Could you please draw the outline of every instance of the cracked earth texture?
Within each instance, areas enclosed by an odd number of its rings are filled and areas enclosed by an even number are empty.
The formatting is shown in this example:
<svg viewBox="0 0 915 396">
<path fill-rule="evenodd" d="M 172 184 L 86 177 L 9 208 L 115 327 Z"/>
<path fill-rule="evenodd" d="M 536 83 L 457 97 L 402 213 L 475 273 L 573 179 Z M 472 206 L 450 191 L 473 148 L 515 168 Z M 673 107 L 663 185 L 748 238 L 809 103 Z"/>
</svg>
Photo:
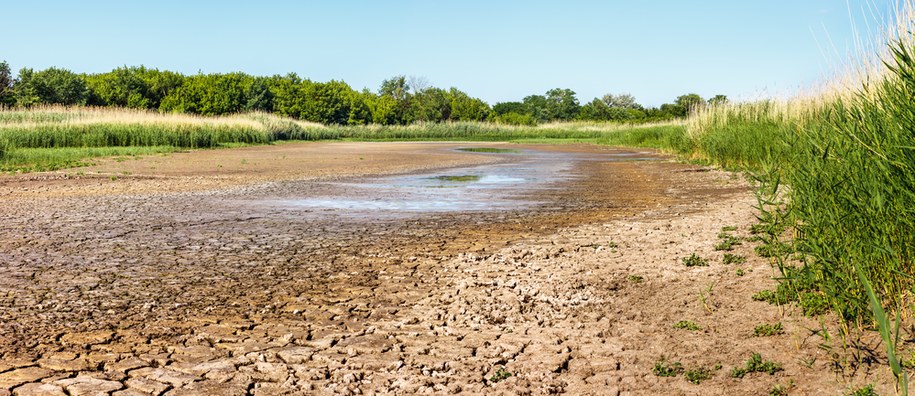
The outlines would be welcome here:
<svg viewBox="0 0 915 396">
<path fill-rule="evenodd" d="M 0 395 L 159 395 L 400 394 L 765 394 L 775 384 L 793 382 L 792 392 L 841 394 L 848 386 L 830 375 L 824 358 L 809 366 L 802 364 L 823 354 L 809 330 L 817 324 L 750 298 L 753 292 L 773 286 L 771 266 L 761 259 L 750 257 L 740 277 L 712 250 L 721 227 L 735 225 L 744 236 L 753 219 L 753 197 L 746 183 L 733 175 L 669 161 L 581 162 L 575 168 L 582 177 L 533 193 L 551 205 L 527 210 L 436 214 L 382 218 L 317 215 L 251 202 L 333 189 L 328 180 L 357 181 L 364 177 L 511 161 L 512 157 L 454 152 L 468 144 L 311 143 L 172 154 L 45 174 L 3 176 L 0 188 Z M 652 366 L 662 355 L 690 367 L 724 366 L 701 385 L 652 375 Z M 782 362 L 786 370 L 776 375 L 756 374 L 737 380 L 726 374 L 755 351 Z M 530 146 L 535 150 L 599 155 L 618 151 L 588 146 Z M 786 335 L 764 338 L 752 337 L 753 326 L 777 320 L 785 323 Z M 679 259 L 694 252 L 711 259 L 710 267 L 686 268 Z M 701 331 L 676 330 L 672 324 L 685 318 L 699 323 Z M 750 245 L 734 252 L 752 256 Z"/>
</svg>

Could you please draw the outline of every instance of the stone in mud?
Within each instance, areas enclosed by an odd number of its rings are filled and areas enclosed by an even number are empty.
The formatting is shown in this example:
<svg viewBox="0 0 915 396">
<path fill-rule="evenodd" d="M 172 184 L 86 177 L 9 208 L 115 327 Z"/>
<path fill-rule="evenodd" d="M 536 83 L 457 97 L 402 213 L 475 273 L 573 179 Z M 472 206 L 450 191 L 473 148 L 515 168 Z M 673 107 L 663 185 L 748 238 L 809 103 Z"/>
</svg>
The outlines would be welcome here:
<svg viewBox="0 0 915 396">
<path fill-rule="evenodd" d="M 130 377 L 135 378 L 144 378 L 169 384 L 176 388 L 186 385 L 199 379 L 197 376 L 188 375 L 174 370 L 163 368 L 143 368 L 134 370 L 129 373 Z"/>
<path fill-rule="evenodd" d="M 255 371 L 261 375 L 254 377 L 260 379 L 270 382 L 283 382 L 288 378 L 289 374 L 288 367 L 284 364 L 274 363 L 259 362 L 255 364 Z"/>
<path fill-rule="evenodd" d="M 295 347 L 281 350 L 277 352 L 277 356 L 283 361 L 288 364 L 301 364 L 309 361 L 314 353 L 314 349 L 309 347 Z"/>
<path fill-rule="evenodd" d="M 91 345 L 104 344 L 110 342 L 114 334 L 113 332 L 109 331 L 92 331 L 94 332 L 74 333 L 67 334 L 60 338 L 60 342 L 65 346 L 81 347 L 88 349 Z"/>
<path fill-rule="evenodd" d="M 69 395 L 74 396 L 106 396 L 112 392 L 123 388 L 123 385 L 119 382 L 103 380 L 89 377 L 77 377 L 75 378 L 67 379 L 56 381 L 54 384 L 61 386 L 66 390 Z"/>
<path fill-rule="evenodd" d="M 15 389 L 12 396 L 67 396 L 62 387 L 53 384 L 39 383 L 30 383 Z"/>
<path fill-rule="evenodd" d="M 72 372 L 88 370 L 92 368 L 91 364 L 85 358 L 79 358 L 69 359 L 52 357 L 52 358 L 38 360 L 38 364 L 42 367 L 50 370 L 57 371 Z"/>
<path fill-rule="evenodd" d="M 126 384 L 130 389 L 135 390 L 149 394 L 153 394 L 158 395 L 169 389 L 169 385 L 161 382 L 152 380 L 145 378 L 133 378 L 126 381 Z"/>
<path fill-rule="evenodd" d="M 0 389 L 9 389 L 24 384 L 37 381 L 50 375 L 52 371 L 39 367 L 26 367 L 0 374 Z"/>
</svg>

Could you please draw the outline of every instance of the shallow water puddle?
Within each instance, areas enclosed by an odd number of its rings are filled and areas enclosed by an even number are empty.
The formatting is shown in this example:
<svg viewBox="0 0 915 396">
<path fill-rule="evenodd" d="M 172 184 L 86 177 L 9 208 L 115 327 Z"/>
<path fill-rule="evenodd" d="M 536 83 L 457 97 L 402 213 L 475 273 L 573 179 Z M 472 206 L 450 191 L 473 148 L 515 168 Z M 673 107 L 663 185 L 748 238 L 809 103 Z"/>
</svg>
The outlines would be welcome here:
<svg viewBox="0 0 915 396">
<path fill-rule="evenodd" d="M 498 153 L 486 154 L 506 157 L 508 161 L 503 163 L 457 168 L 443 171 L 363 179 L 351 182 L 331 183 L 330 193 L 317 196 L 278 200 L 278 206 L 294 209 L 304 209 L 309 212 L 364 216 L 381 216 L 387 214 L 474 212 L 522 209 L 546 203 L 536 199 L 536 191 L 559 187 L 560 182 L 582 177 L 576 170 L 576 164 L 582 161 L 626 161 L 652 159 L 644 153 L 622 152 L 609 152 L 605 154 L 587 154 L 518 150 L 513 153 Z"/>
</svg>

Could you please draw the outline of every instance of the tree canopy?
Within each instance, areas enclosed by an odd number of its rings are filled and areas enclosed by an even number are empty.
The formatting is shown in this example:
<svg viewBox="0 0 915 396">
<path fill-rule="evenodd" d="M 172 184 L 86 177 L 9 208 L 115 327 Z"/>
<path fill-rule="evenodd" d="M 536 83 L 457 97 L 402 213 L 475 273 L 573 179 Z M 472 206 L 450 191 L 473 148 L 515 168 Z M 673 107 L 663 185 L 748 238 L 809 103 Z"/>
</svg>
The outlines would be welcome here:
<svg viewBox="0 0 915 396">
<path fill-rule="evenodd" d="M 381 124 L 408 124 L 416 122 L 489 121 L 519 125 L 532 125 L 543 122 L 580 120 L 640 122 L 685 117 L 691 109 L 728 102 L 726 96 L 718 95 L 706 101 L 697 94 L 681 95 L 674 102 L 655 108 L 646 108 L 638 103 L 635 97 L 627 93 L 608 93 L 582 105 L 573 90 L 566 88 L 553 88 L 544 93 L 528 95 L 519 101 L 497 103 L 493 106 L 454 87 L 445 89 L 433 86 L 423 77 L 397 75 L 383 81 L 376 92 L 365 89 L 358 91 L 342 81 L 315 82 L 292 73 L 284 75 L 254 76 L 239 72 L 186 75 L 179 73 L 140 66 L 123 66 L 106 73 L 78 74 L 68 70 L 54 67 L 38 71 L 23 67 L 15 79 L 5 61 L 0 66 L 0 104 L 22 106 L 47 104 L 110 106 L 207 115 L 216 115 L 255 111 L 269 112 L 299 119 L 328 124 L 346 125 Z"/>
</svg>

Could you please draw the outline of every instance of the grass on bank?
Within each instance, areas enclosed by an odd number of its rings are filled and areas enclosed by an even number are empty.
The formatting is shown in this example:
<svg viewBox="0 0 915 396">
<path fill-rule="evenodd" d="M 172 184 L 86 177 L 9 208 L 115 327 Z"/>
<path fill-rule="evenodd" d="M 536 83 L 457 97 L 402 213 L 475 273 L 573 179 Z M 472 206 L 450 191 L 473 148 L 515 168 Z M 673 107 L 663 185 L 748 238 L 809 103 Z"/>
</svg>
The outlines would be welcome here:
<svg viewBox="0 0 915 396">
<path fill-rule="evenodd" d="M 140 155 L 186 149 L 212 148 L 291 141 L 344 140 L 369 141 L 423 140 L 436 141 L 525 141 L 552 140 L 566 143 L 577 141 L 606 144 L 662 148 L 663 142 L 684 136 L 685 126 L 679 123 L 631 125 L 612 123 L 578 122 L 552 123 L 535 126 L 514 126 L 475 122 L 463 122 L 401 126 L 328 126 L 295 120 L 265 113 L 253 113 L 219 117 L 207 117 L 179 114 L 169 114 L 127 109 L 47 106 L 28 109 L 0 109 L 0 171 L 34 171 L 51 170 L 88 164 L 92 158 L 116 155 Z M 478 152 L 505 153 L 507 149 L 470 149 Z"/>
<path fill-rule="evenodd" d="M 901 328 L 909 326 L 915 312 L 915 180 L 915 15 L 912 2 L 906 2 L 906 8 L 900 12 L 898 30 L 889 36 L 886 52 L 879 55 L 883 68 L 863 68 L 855 84 L 843 83 L 812 98 L 727 105 L 704 109 L 691 118 L 687 132 L 698 154 L 721 166 L 749 170 L 757 181 L 761 224 L 756 237 L 766 243 L 756 251 L 771 260 L 781 273 L 779 288 L 753 297 L 778 304 L 795 303 L 809 316 L 832 310 L 840 321 L 843 336 L 855 337 L 868 330 L 877 329 L 884 342 L 888 363 L 903 395 L 907 392 L 907 374 L 897 360 Z"/>
<path fill-rule="evenodd" d="M 120 157 L 138 158 L 142 156 L 175 152 L 178 148 L 171 146 L 144 146 L 142 147 L 94 147 L 32 148 L 18 149 L 10 151 L 0 159 L 0 172 L 10 172 L 15 171 L 36 172 L 92 165 L 93 158 L 108 157 Z"/>
</svg>

